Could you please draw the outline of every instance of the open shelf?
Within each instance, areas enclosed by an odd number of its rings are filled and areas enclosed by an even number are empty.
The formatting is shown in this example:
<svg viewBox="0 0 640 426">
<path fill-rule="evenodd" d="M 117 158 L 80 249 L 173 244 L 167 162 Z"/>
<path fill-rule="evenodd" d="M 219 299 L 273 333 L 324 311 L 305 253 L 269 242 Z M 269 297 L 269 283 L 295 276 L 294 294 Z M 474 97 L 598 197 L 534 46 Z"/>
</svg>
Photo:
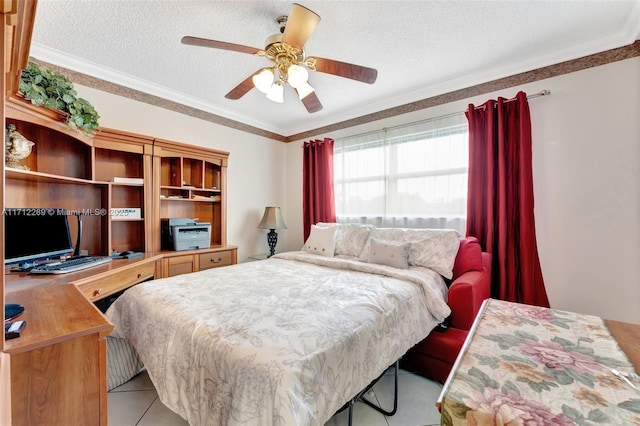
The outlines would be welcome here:
<svg viewBox="0 0 640 426">
<path fill-rule="evenodd" d="M 5 171 L 5 178 L 10 179 L 47 183 L 47 182 L 54 183 L 86 184 L 88 185 L 97 183 L 95 181 L 84 179 L 39 172 L 29 170 L 15 169 L 6 166 Z"/>
<path fill-rule="evenodd" d="M 140 154 L 128 152 L 123 152 L 111 149 L 95 148 L 96 176 L 97 181 L 111 182 L 116 178 L 134 178 L 144 180 L 144 167 L 143 158 Z M 132 183 L 116 182 L 112 183 L 116 184 L 124 185 Z M 142 185 L 140 183 L 134 184 L 135 185 Z"/>
<path fill-rule="evenodd" d="M 113 249 L 148 252 L 152 250 L 151 222 L 152 214 L 147 221 L 146 213 L 151 211 L 151 159 L 153 139 L 110 129 L 101 129 L 93 139 L 68 130 L 64 125 L 46 115 L 39 116 L 30 110 L 26 113 L 23 105 L 7 103 L 7 124 L 12 124 L 20 134 L 35 144 L 30 155 L 18 164 L 25 169 L 5 168 L 5 198 L 7 206 L 34 208 L 63 208 L 82 215 L 83 233 L 81 249 L 92 255 L 109 255 Z M 116 209 L 140 208 L 141 218 L 120 218 L 115 216 Z M 70 231 L 74 244 L 77 233 L 77 220 L 69 220 Z M 111 182 L 116 177 L 134 180 L 125 182 Z"/>
<path fill-rule="evenodd" d="M 14 125 L 17 132 L 34 143 L 31 153 L 26 159 L 20 161 L 21 166 L 26 167 L 29 171 L 69 178 L 92 181 L 92 147 L 83 141 L 62 133 L 56 129 L 59 123 L 53 122 L 54 128 L 50 128 L 43 125 L 11 118 L 10 109 L 8 109 L 7 125 Z"/>
<path fill-rule="evenodd" d="M 174 142 L 155 140 L 154 145 L 154 180 L 157 184 L 154 189 L 154 193 L 157 198 L 157 209 L 154 213 L 154 226 L 159 227 L 162 219 L 171 218 L 195 218 L 199 222 L 206 222 L 211 224 L 210 247 L 222 246 L 226 244 L 226 173 L 228 153 L 199 147 L 193 147 Z M 160 241 L 156 241 L 153 246 L 160 249 Z"/>
</svg>

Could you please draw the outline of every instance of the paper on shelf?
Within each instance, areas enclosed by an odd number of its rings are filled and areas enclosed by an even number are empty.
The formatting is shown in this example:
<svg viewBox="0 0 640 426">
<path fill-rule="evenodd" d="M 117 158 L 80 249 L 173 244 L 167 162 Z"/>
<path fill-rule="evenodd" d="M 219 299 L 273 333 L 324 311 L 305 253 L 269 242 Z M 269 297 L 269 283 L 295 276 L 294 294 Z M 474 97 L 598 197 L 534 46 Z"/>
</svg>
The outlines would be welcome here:
<svg viewBox="0 0 640 426">
<path fill-rule="evenodd" d="M 112 208 L 110 212 L 112 220 L 121 220 L 140 219 L 142 218 L 141 213 L 141 208 Z"/>
<path fill-rule="evenodd" d="M 116 183 L 120 183 L 139 184 L 143 184 L 145 179 L 141 178 L 120 177 L 115 177 L 109 181 Z"/>
</svg>

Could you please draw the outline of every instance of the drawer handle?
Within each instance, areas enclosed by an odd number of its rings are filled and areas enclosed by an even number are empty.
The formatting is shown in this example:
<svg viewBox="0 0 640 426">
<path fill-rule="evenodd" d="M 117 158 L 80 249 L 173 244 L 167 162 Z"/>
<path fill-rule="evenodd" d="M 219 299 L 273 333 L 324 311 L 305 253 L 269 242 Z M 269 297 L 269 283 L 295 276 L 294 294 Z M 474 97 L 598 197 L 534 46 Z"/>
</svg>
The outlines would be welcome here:
<svg viewBox="0 0 640 426">
<path fill-rule="evenodd" d="M 104 292 L 103 288 L 100 288 L 94 291 L 94 296 L 102 295 Z"/>
<path fill-rule="evenodd" d="M 222 262 L 223 259 L 220 256 L 217 261 L 213 258 L 210 259 L 211 262 L 215 264 L 215 263 L 219 263 Z"/>
<path fill-rule="evenodd" d="M 142 273 L 138 273 L 137 278 L 140 279 L 141 278 L 143 274 Z"/>
</svg>

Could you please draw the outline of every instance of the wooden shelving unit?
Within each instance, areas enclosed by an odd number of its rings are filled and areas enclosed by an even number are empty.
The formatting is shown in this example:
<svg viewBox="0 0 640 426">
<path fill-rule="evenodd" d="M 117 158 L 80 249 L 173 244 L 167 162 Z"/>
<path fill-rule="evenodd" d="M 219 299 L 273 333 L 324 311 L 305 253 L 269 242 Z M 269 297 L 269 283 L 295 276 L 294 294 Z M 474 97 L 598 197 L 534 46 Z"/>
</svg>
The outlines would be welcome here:
<svg viewBox="0 0 640 426">
<path fill-rule="evenodd" d="M 211 240 L 210 245 L 215 248 L 226 245 L 226 181 L 228 153 L 220 151 L 190 146 L 164 140 L 155 140 L 154 145 L 154 182 L 156 186 L 153 191 L 157 198 L 156 203 L 154 225 L 158 232 L 154 230 L 153 234 L 159 236 L 161 218 L 197 218 L 198 221 L 211 223 Z M 161 250 L 161 243 L 159 239 L 154 242 L 154 250 Z"/>
<path fill-rule="evenodd" d="M 220 151 L 186 145 L 171 141 L 155 139 L 154 144 L 153 168 L 154 174 L 154 212 L 153 235 L 158 237 L 154 242 L 154 251 L 163 253 L 162 276 L 166 277 L 216 267 L 229 265 L 237 263 L 237 247 L 226 245 L 226 182 L 228 153 Z M 160 228 L 163 218 L 189 218 L 211 224 L 210 249 L 183 251 L 161 251 Z"/>
<path fill-rule="evenodd" d="M 151 173 L 153 138 L 103 128 L 93 139 L 74 132 L 70 132 L 63 123 L 38 116 L 36 111 L 17 101 L 7 103 L 7 124 L 13 124 L 23 136 L 35 143 L 31 155 L 21 162 L 28 170 L 7 168 L 5 176 L 5 199 L 8 207 L 63 208 L 82 216 L 83 228 L 82 249 L 93 255 L 108 255 L 113 251 L 127 250 L 149 252 L 152 248 L 151 225 L 144 215 L 151 211 L 152 205 L 150 201 L 151 187 L 148 177 Z M 113 208 L 139 208 L 143 214 L 140 219 L 122 219 L 113 215 Z M 139 179 L 141 183 L 113 183 L 115 177 Z M 70 220 L 70 231 L 75 237 L 78 228 L 77 221 Z"/>
<path fill-rule="evenodd" d="M 93 255 L 108 255 L 113 251 L 131 250 L 145 253 L 140 258 L 115 260 L 99 267 L 63 275 L 30 275 L 23 273 L 2 276 L 2 299 L 25 305 L 24 319 L 29 323 L 22 336 L 9 342 L 0 339 L 0 406 L 0 424 L 41 424 L 50 420 L 62 424 L 107 424 L 106 359 L 106 337 L 112 327 L 94 304 L 131 286 L 155 278 L 237 263 L 237 246 L 226 246 L 226 174 L 228 153 L 185 145 L 103 127 L 93 138 L 68 129 L 59 113 L 34 106 L 16 96 L 21 69 L 26 69 L 37 2 L 33 0 L 8 0 L 0 3 L 0 11 L 4 24 L 1 34 L 5 75 L 0 87 L 5 97 L 0 119 L 5 124 L 13 124 L 22 135 L 35 143 L 31 155 L 20 164 L 24 169 L 0 167 L 4 177 L 0 187 L 1 208 L 63 208 L 82 215 L 83 232 L 82 249 Z M 171 252 L 160 251 L 160 221 L 162 217 L 188 217 L 211 223 L 211 245 L 208 249 Z M 116 217 L 111 213 L 124 208 L 141 210 L 140 218 Z M 77 233 L 77 221 L 69 220 L 72 239 Z M 0 246 L 1 259 L 4 264 L 4 246 Z M 40 407 L 32 405 L 35 400 L 43 402 Z M 4 227 L 0 227 L 0 235 L 4 238 Z"/>
<path fill-rule="evenodd" d="M 152 252 L 153 238 L 151 234 L 152 207 L 151 196 L 152 186 L 150 182 L 152 162 L 153 144 L 153 138 L 109 129 L 103 129 L 94 137 L 95 177 L 98 182 L 108 182 L 108 206 L 110 218 L 107 231 L 109 244 L 109 251 L 115 251 L 119 252 L 127 250 L 139 252 Z M 123 218 L 115 214 L 113 209 L 130 208 L 141 209 L 141 218 Z M 129 180 L 129 182 L 116 182 L 117 177 Z"/>
</svg>

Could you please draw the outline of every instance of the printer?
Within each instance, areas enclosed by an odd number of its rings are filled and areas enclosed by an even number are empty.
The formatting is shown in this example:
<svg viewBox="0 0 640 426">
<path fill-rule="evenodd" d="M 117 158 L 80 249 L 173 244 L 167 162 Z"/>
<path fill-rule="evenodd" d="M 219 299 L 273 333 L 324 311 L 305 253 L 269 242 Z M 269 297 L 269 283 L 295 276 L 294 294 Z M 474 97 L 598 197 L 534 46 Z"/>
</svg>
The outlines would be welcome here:
<svg viewBox="0 0 640 426">
<path fill-rule="evenodd" d="M 196 222 L 196 219 L 188 218 L 163 218 L 161 221 L 161 248 L 164 250 L 172 250 L 177 251 L 195 249 L 210 248 L 210 240 L 211 224 L 206 222 Z"/>
</svg>

